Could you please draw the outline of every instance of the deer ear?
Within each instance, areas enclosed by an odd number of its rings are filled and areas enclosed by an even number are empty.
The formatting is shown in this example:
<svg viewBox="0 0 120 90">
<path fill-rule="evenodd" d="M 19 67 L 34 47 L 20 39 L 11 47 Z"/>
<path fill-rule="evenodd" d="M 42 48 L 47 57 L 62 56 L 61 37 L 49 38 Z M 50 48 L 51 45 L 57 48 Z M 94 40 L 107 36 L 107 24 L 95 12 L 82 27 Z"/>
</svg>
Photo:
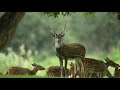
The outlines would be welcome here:
<svg viewBox="0 0 120 90">
<path fill-rule="evenodd" d="M 37 64 L 33 63 L 32 66 L 35 66 Z"/>
<path fill-rule="evenodd" d="M 51 33 L 53 34 L 50 36 L 55 37 L 55 34 Z"/>
<path fill-rule="evenodd" d="M 72 66 L 74 64 L 72 62 L 68 65 Z"/>
<path fill-rule="evenodd" d="M 65 33 L 61 34 L 61 37 L 64 37 L 65 35 Z"/>
<path fill-rule="evenodd" d="M 106 59 L 110 60 L 107 56 Z"/>
<path fill-rule="evenodd" d="M 69 64 L 71 66 L 72 66 L 70 62 Z"/>
<path fill-rule="evenodd" d="M 51 36 L 54 37 L 55 37 L 55 34 L 52 30 L 51 32 Z"/>
</svg>

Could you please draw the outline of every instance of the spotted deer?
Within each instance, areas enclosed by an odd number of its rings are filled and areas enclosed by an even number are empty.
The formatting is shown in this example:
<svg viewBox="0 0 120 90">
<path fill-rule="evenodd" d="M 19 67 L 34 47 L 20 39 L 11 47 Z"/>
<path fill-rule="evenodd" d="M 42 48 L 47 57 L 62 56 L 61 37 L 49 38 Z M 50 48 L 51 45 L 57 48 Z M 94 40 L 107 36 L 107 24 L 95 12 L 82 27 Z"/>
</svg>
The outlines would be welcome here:
<svg viewBox="0 0 120 90">
<path fill-rule="evenodd" d="M 46 71 L 46 75 L 50 77 L 52 76 L 55 77 L 60 77 L 61 75 L 61 67 L 59 66 L 51 66 L 47 68 Z M 69 69 L 67 69 L 66 75 L 68 78 L 69 74 Z M 64 77 L 65 75 L 65 71 L 64 73 L 65 68 L 63 68 L 63 72 L 62 73 Z"/>
<path fill-rule="evenodd" d="M 116 67 L 114 73 L 114 78 L 119 78 L 120 76 L 120 67 Z"/>
<path fill-rule="evenodd" d="M 120 65 L 114 62 L 112 61 L 114 60 L 112 60 L 107 57 L 105 60 L 107 64 L 108 65 L 109 65 L 114 68 L 115 68 L 114 75 L 113 74 L 114 78 L 119 78 L 120 76 Z"/>
<path fill-rule="evenodd" d="M 31 65 L 34 67 L 33 70 L 27 69 L 29 68 L 17 67 L 18 66 L 14 67 L 10 67 L 7 71 L 5 75 L 35 75 L 36 74 L 38 70 L 45 70 L 45 68 L 40 65 L 38 65 L 35 63 Z"/>
<path fill-rule="evenodd" d="M 119 65 L 117 64 L 116 64 L 112 61 L 108 61 L 108 58 L 105 59 L 106 63 L 100 60 L 98 60 L 90 58 L 85 58 L 85 60 L 83 62 L 86 74 L 86 78 L 102 78 L 106 76 L 110 78 L 114 78 L 113 77 L 109 71 L 108 68 L 109 66 L 116 67 Z M 78 70 L 77 69 L 77 65 L 72 63 L 69 65 L 71 66 L 70 69 L 70 75 L 73 75 L 70 77 L 75 78 L 77 77 L 78 74 L 81 78 L 81 76 L 78 72 L 80 71 Z"/>
<path fill-rule="evenodd" d="M 80 70 L 81 65 L 83 67 L 84 67 L 82 61 L 84 61 L 84 59 L 86 51 L 85 47 L 81 44 L 75 43 L 68 44 L 62 43 L 62 38 L 63 38 L 65 34 L 63 33 L 66 27 L 66 23 L 65 26 L 62 31 L 58 34 L 52 30 L 51 29 L 49 26 L 48 26 L 50 30 L 51 30 L 52 35 L 52 37 L 54 37 L 55 42 L 56 54 L 59 59 L 59 61 L 61 68 L 61 78 L 63 75 L 62 74 L 63 70 L 62 66 L 63 68 L 63 59 L 65 62 L 65 66 L 64 64 L 65 70 L 65 74 L 66 72 L 67 64 L 68 60 L 73 59 L 75 59 L 75 61 L 78 65 Z M 82 70 L 83 72 L 85 71 L 83 70 Z"/>
<path fill-rule="evenodd" d="M 108 66 L 112 66 L 110 67 L 116 68 L 120 67 L 120 65 L 116 63 L 112 60 L 107 57 L 105 59 L 106 63 L 104 63 Z"/>
</svg>

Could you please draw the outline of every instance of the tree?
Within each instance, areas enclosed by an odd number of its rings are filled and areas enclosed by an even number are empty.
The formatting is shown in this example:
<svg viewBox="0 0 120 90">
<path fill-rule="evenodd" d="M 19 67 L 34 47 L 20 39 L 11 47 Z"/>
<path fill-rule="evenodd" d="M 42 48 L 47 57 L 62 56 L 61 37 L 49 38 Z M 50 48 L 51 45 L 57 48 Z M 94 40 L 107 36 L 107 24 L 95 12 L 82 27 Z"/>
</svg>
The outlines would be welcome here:
<svg viewBox="0 0 120 90">
<path fill-rule="evenodd" d="M 0 51 L 3 47 L 4 48 L 5 45 L 9 42 L 15 31 L 18 24 L 22 18 L 24 16 L 25 12 L 6 12 L 0 19 Z"/>
</svg>

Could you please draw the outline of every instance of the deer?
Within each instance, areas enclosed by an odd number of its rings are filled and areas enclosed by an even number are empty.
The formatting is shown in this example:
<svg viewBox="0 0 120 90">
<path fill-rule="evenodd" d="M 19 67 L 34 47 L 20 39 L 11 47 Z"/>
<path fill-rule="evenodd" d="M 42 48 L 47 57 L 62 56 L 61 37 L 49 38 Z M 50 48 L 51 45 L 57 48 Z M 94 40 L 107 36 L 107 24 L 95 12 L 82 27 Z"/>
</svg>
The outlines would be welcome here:
<svg viewBox="0 0 120 90">
<path fill-rule="evenodd" d="M 112 61 L 114 60 L 112 60 L 107 57 L 105 60 L 107 64 L 114 68 L 115 68 L 114 75 L 113 74 L 114 78 L 119 78 L 120 76 L 120 65 L 114 62 Z"/>
<path fill-rule="evenodd" d="M 45 68 L 40 65 L 38 65 L 35 63 L 33 63 L 32 66 L 34 67 L 33 70 L 31 70 L 27 68 L 20 67 L 16 66 L 10 67 L 7 71 L 5 75 L 35 75 L 36 74 L 38 70 L 45 70 Z"/>
<path fill-rule="evenodd" d="M 104 63 L 108 66 L 112 66 L 110 67 L 116 68 L 120 67 L 120 65 L 114 62 L 112 62 L 114 61 L 109 58 L 107 56 L 105 59 L 106 63 Z"/>
<path fill-rule="evenodd" d="M 120 76 L 120 67 L 116 67 L 114 73 L 114 78 L 119 78 Z"/>
<path fill-rule="evenodd" d="M 61 75 L 61 66 L 51 66 L 47 68 L 46 71 L 46 75 L 50 77 L 60 77 Z M 69 75 L 69 69 L 67 67 L 67 71 L 66 74 L 68 78 Z M 63 72 L 62 73 L 64 77 L 65 75 L 65 71 L 64 73 L 65 68 L 63 68 Z"/>
<path fill-rule="evenodd" d="M 109 71 L 108 68 L 109 66 L 116 67 L 120 66 L 112 61 L 110 61 L 108 57 L 106 58 L 105 59 L 106 62 L 101 61 L 103 60 L 98 60 L 90 58 L 85 58 L 84 62 L 83 60 L 85 70 L 86 72 L 86 78 L 102 78 L 106 76 L 110 78 L 114 78 L 113 77 Z M 78 72 L 80 71 L 78 70 L 77 69 L 77 65 L 72 63 L 72 62 L 69 64 L 70 66 L 69 72 L 70 70 L 70 75 L 73 75 L 70 77 L 75 78 L 77 77 L 77 75 L 81 76 L 80 75 Z"/>
<path fill-rule="evenodd" d="M 79 67 L 80 70 L 81 68 L 80 69 L 81 66 L 84 67 L 82 61 L 84 61 L 85 56 L 86 52 L 85 46 L 81 44 L 77 43 L 72 43 L 68 44 L 62 43 L 62 38 L 64 37 L 65 33 L 63 33 L 66 27 L 66 23 L 65 26 L 61 32 L 57 34 L 55 31 L 51 30 L 51 29 L 48 25 L 48 27 L 51 31 L 53 39 L 54 37 L 56 52 L 56 56 L 58 57 L 61 68 L 61 77 L 63 77 L 62 73 L 63 71 L 63 60 L 64 62 L 65 72 L 66 74 L 67 64 L 68 60 L 75 60 L 76 64 L 77 63 Z M 84 68 L 80 71 L 84 72 Z"/>
</svg>

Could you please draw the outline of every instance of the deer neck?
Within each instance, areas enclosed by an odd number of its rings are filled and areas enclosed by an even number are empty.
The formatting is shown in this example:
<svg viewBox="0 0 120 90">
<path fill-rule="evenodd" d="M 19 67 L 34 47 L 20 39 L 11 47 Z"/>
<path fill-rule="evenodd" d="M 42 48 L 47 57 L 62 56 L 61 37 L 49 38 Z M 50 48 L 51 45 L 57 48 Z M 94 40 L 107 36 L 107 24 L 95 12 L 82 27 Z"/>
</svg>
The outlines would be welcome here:
<svg viewBox="0 0 120 90">
<path fill-rule="evenodd" d="M 59 42 L 57 38 L 55 41 L 55 48 L 60 48 L 61 46 L 61 41 Z"/>
<path fill-rule="evenodd" d="M 34 68 L 35 69 L 31 70 L 31 75 L 35 75 L 37 73 L 38 69 Z"/>
</svg>

